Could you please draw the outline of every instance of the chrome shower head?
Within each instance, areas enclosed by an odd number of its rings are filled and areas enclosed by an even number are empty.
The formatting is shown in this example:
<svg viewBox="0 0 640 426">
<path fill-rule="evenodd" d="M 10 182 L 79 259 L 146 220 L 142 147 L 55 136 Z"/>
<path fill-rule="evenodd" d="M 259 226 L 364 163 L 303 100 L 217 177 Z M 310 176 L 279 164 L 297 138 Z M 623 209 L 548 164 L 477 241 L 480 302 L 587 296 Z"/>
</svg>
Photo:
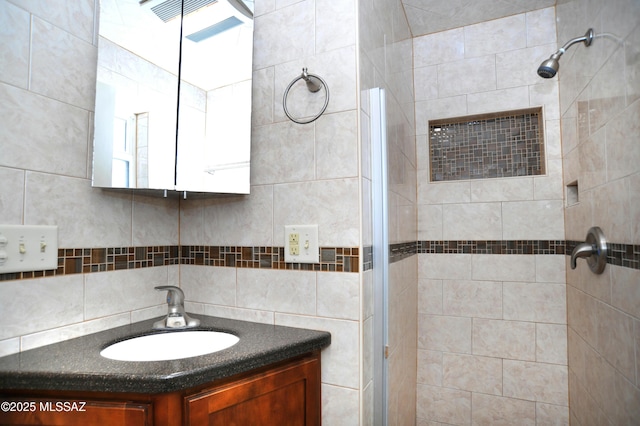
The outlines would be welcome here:
<svg viewBox="0 0 640 426">
<path fill-rule="evenodd" d="M 553 78 L 556 74 L 559 68 L 559 59 L 563 52 L 558 51 L 552 55 L 549 59 L 545 60 L 539 67 L 537 71 L 538 75 L 543 78 Z"/>
<path fill-rule="evenodd" d="M 582 41 L 587 47 L 591 45 L 594 37 L 594 33 L 593 29 L 589 29 L 584 36 L 573 39 L 568 42 L 556 52 L 548 59 L 541 63 L 537 71 L 538 75 L 543 78 L 553 78 L 556 74 L 559 68 L 559 59 L 571 45 Z"/>
</svg>

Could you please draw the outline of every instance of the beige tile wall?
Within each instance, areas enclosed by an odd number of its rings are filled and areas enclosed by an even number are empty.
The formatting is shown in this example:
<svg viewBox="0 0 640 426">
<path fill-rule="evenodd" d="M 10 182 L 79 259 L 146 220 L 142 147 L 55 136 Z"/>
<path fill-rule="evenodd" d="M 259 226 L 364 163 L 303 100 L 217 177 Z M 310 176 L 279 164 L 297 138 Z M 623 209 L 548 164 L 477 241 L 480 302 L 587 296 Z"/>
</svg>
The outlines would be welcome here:
<svg viewBox="0 0 640 426">
<path fill-rule="evenodd" d="M 252 134 L 251 195 L 181 202 L 180 244 L 264 246 L 284 246 L 284 224 L 319 224 L 319 246 L 326 246 L 339 242 L 346 247 L 359 247 L 360 241 L 355 30 L 356 1 L 303 0 L 297 1 L 256 2 Z M 360 273 L 258 270 L 182 266 L 181 283 L 187 295 L 189 309 L 194 312 L 289 326 L 326 330 L 332 333 L 332 345 L 322 352 L 323 422 L 360 424 L 360 373 L 361 368 L 359 307 L 361 298 Z M 321 118 L 311 124 L 301 125 L 293 123 L 285 116 L 282 105 L 283 93 L 290 81 L 299 76 L 303 67 L 323 78 L 329 86 L 331 96 L 328 108 Z M 294 87 L 288 109 L 295 116 L 315 113 L 322 105 L 323 93 L 296 92 Z"/>
<path fill-rule="evenodd" d="M 360 245 L 355 34 L 355 2 L 316 0 L 288 2 L 256 2 L 256 33 L 251 196 L 180 202 L 91 189 L 91 136 L 97 51 L 94 31 L 97 13 L 93 0 L 72 6 L 61 0 L 19 2 L 0 0 L 0 36 L 5 47 L 0 67 L 0 104 L 3 145 L 0 172 L 9 184 L 0 189 L 1 223 L 58 224 L 61 247 L 95 247 L 145 245 L 284 245 L 283 224 L 318 223 L 321 247 L 336 242 L 353 248 Z M 359 418 L 360 349 L 358 344 L 360 295 L 359 274 L 245 270 L 190 266 L 173 266 L 2 283 L 1 292 L 12 303 L 3 314 L 0 354 L 7 354 L 165 313 L 163 294 L 152 290 L 155 285 L 181 283 L 188 296 L 188 308 L 197 313 L 327 330 L 333 334 L 333 345 L 323 353 L 323 413 L 326 419 Z M 291 123 L 284 115 L 281 101 L 285 86 L 300 73 L 303 66 L 328 81 L 332 99 L 324 116 L 314 124 L 303 126 Z M 290 106 L 293 113 L 306 102 L 314 106 L 312 97 Z"/>
<path fill-rule="evenodd" d="M 73 6 L 61 0 L 16 2 L 0 0 L 3 47 L 0 74 L 1 120 L 3 147 L 0 172 L 9 184 L 0 189 L 1 223 L 58 224 L 61 247 L 93 247 L 147 245 L 283 245 L 283 224 L 318 223 L 322 247 L 335 241 L 354 248 L 360 244 L 359 219 L 358 150 L 356 108 L 355 3 L 314 0 L 295 2 L 257 2 L 256 30 L 252 183 L 251 196 L 183 202 L 94 189 L 90 186 L 92 116 L 96 67 L 95 3 L 89 0 Z M 153 285 L 182 283 L 194 312 L 329 330 L 333 335 L 333 346 L 323 354 L 324 417 L 341 418 L 343 413 L 359 413 L 359 346 L 351 343 L 359 341 L 359 274 L 246 270 L 190 266 L 169 266 L 127 271 L 3 282 L 2 297 L 12 301 L 3 313 L 0 353 L 7 354 L 165 313 L 163 294 L 153 290 Z M 285 86 L 300 73 L 303 66 L 326 79 L 331 90 L 331 102 L 324 116 L 313 125 L 301 126 L 287 121 L 280 103 Z"/>
<path fill-rule="evenodd" d="M 583 33 L 592 26 L 597 36 L 591 47 L 576 46 L 561 59 L 560 84 L 565 182 L 578 182 L 578 203 L 567 207 L 565 213 L 567 239 L 582 241 L 590 226 L 600 226 L 608 240 L 617 243 L 640 245 L 639 227 L 640 219 L 640 146 L 637 142 L 640 134 L 640 82 L 638 78 L 640 67 L 640 6 L 637 1 L 623 0 L 592 2 L 577 0 L 559 1 L 557 8 L 559 41 L 566 41 Z M 638 339 L 640 327 L 640 270 L 608 265 L 602 275 L 593 275 L 580 260 L 577 270 L 567 269 L 568 334 L 570 402 L 572 425 L 604 424 L 636 424 L 640 422 L 640 361 Z"/>
<path fill-rule="evenodd" d="M 496 424 L 537 424 L 529 421 L 537 418 L 538 424 L 544 424 L 548 421 L 567 423 L 567 378 L 566 329 L 564 287 L 564 259 L 559 256 L 537 255 L 455 255 L 423 254 L 419 256 L 418 381 L 418 420 L 427 424 L 432 421 L 454 424 L 468 424 L 493 418 Z M 489 276 L 473 267 L 476 257 L 486 270 L 500 271 L 499 275 Z M 552 418 L 537 416 L 535 412 L 551 406 Z M 450 273 L 450 269 L 467 272 L 456 276 Z M 518 269 L 504 269 L 505 264 L 518 265 Z M 453 263 L 449 268 L 439 268 L 435 265 Z"/>
<path fill-rule="evenodd" d="M 58 224 L 61 247 L 91 247 L 177 244 L 196 244 L 281 245 L 281 224 L 310 219 L 321 224 L 321 246 L 357 246 L 370 235 L 366 226 L 360 232 L 358 215 L 339 215 L 358 210 L 358 191 L 367 193 L 368 179 L 358 180 L 358 143 L 355 122 L 357 115 L 355 2 L 265 0 L 256 4 L 256 28 L 266 36 L 256 53 L 253 159 L 252 196 L 184 203 L 90 189 L 91 135 L 96 46 L 94 1 L 86 0 L 71 6 L 63 0 L 33 1 L 0 0 L 0 37 L 3 59 L 0 63 L 0 124 L 3 147 L 0 169 L 5 185 L 0 189 L 1 223 Z M 419 239 L 441 239 L 454 232 L 451 216 L 469 217 L 469 205 L 480 203 L 502 223 L 502 238 L 563 238 L 562 219 L 555 218 L 562 201 L 562 159 L 567 181 L 580 180 L 580 204 L 567 210 L 567 239 L 581 239 L 592 217 L 617 241 L 637 244 L 640 231 L 637 158 L 638 75 L 638 10 L 634 0 L 617 0 L 606 9 L 603 2 L 559 1 L 559 40 L 564 41 L 583 33 L 589 24 L 611 34 L 588 50 L 573 49 L 562 60 L 560 106 L 556 81 L 537 80 L 533 72 L 536 64 L 556 49 L 553 8 L 414 39 L 418 162 L 411 150 L 413 98 L 406 92 L 411 66 L 401 42 L 408 34 L 397 2 L 389 5 L 379 26 L 377 15 L 361 5 L 360 30 L 372 31 L 361 38 L 361 87 L 386 84 L 394 95 L 391 122 L 401 159 L 394 169 L 394 241 L 414 240 L 412 190 L 417 162 Z M 505 422 L 515 418 L 531 423 L 532 411 L 540 424 L 545 419 L 563 422 L 567 417 L 562 383 L 566 378 L 566 333 L 559 309 L 548 301 L 558 298 L 564 267 L 544 256 L 534 256 L 534 262 L 510 258 L 487 268 L 482 256 L 453 255 L 430 262 L 430 255 L 420 255 L 419 328 L 430 327 L 436 331 L 419 338 L 434 341 L 435 347 L 419 349 L 419 398 L 435 403 L 418 405 L 418 421 Z M 259 272 L 171 266 L 143 270 L 6 282 L 0 288 L 2 297 L 21 309 L 7 311 L 1 326 L 0 354 L 10 353 L 162 314 L 164 297 L 150 287 L 182 281 L 197 294 L 190 307 L 202 313 L 326 329 L 336 336 L 324 363 L 367 372 L 367 351 L 353 348 L 352 341 L 362 341 L 354 307 L 363 301 L 363 318 L 370 320 L 368 274 L 328 274 L 308 272 L 303 278 L 308 291 L 298 303 L 241 292 L 266 278 Z M 574 422 L 636 421 L 639 393 L 634 341 L 638 342 L 637 272 L 609 266 L 604 277 L 585 276 L 583 268 L 568 274 L 570 379 Z M 465 182 L 445 186 L 425 184 L 426 120 L 434 118 L 540 105 L 544 106 L 549 176 L 488 182 Z M 310 129 L 288 124 L 280 106 L 281 93 L 303 65 L 329 80 L 333 99 L 325 116 Z M 369 391 L 351 374 L 331 374 L 323 379 L 324 419 L 367 419 Z M 495 333 L 515 341 L 505 349 L 514 359 L 473 351 L 473 336 L 489 340 Z M 115 279 L 137 296 L 132 300 L 96 301 L 111 290 Z M 521 215 L 532 210 L 543 215 L 538 226 L 523 227 Z M 527 330 L 535 326 L 535 354 L 529 340 L 520 342 L 513 330 Z M 470 304 L 458 292 L 465 287 L 482 295 L 480 305 Z M 450 261 L 455 265 L 432 279 L 422 271 Z M 497 374 L 496 360 L 502 360 L 502 396 L 488 377 Z M 448 77 L 465 72 L 476 84 L 452 84 Z M 502 285 L 503 319 L 495 318 L 498 287 Z M 471 228 L 467 239 L 481 239 L 473 229 L 493 235 L 497 227 Z M 454 326 L 454 337 L 437 337 L 441 324 Z M 548 378 L 555 385 L 544 389 L 532 377 Z M 497 277 L 490 270 L 513 265 L 520 265 Z M 361 146 L 362 174 L 366 173 L 367 146 Z M 69 286 L 74 287 L 82 297 L 67 298 Z M 316 299 L 315 313 L 302 299 Z M 564 156 L 559 144 L 561 110 Z M 466 370 L 488 380 L 469 380 Z M 479 41 L 466 45 L 467 33 Z M 280 31 L 285 23 L 296 31 Z M 291 209 L 292 200 L 301 205 L 299 210 Z M 342 296 L 338 304 L 327 304 L 337 296 Z"/>
<path fill-rule="evenodd" d="M 414 38 L 416 105 L 416 130 L 418 141 L 418 240 L 564 240 L 564 231 L 560 121 L 557 80 L 541 80 L 535 73 L 537 64 L 556 50 L 555 19 L 554 7 L 424 36 Z M 566 345 L 565 260 L 562 256 L 546 255 L 419 254 L 417 421 L 419 425 L 442 423 L 459 425 L 482 424 L 568 424 L 568 390 Z M 428 120 L 537 106 L 543 106 L 547 172 L 544 176 L 429 183 L 427 131 Z"/>
</svg>

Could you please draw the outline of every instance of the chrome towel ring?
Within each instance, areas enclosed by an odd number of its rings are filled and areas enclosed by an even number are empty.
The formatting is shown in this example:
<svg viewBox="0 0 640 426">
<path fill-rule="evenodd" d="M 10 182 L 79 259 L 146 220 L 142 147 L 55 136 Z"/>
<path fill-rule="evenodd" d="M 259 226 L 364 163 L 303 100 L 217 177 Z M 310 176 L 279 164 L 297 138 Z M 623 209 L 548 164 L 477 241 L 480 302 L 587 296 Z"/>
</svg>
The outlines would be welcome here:
<svg viewBox="0 0 640 426">
<path fill-rule="evenodd" d="M 308 124 L 318 119 L 324 112 L 328 106 L 329 98 L 329 90 L 325 81 L 318 76 L 307 72 L 307 68 L 303 68 L 301 75 L 293 80 L 287 87 L 284 93 L 283 100 L 283 105 L 284 111 L 288 118 L 292 121 L 299 124 Z M 310 92 L 315 93 L 319 91 L 323 86 L 326 95 L 324 104 L 320 112 L 312 118 L 308 120 L 301 120 L 293 118 L 290 114 L 287 107 L 287 97 L 292 86 L 301 79 L 305 81 L 308 89 Z"/>
</svg>

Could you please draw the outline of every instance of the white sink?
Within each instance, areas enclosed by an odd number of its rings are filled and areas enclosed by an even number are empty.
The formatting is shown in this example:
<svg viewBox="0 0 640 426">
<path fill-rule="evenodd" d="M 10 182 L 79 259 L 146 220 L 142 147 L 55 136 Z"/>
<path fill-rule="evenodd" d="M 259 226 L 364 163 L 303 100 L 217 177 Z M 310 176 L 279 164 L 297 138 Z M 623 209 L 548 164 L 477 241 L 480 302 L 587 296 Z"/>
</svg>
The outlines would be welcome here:
<svg viewBox="0 0 640 426">
<path fill-rule="evenodd" d="M 205 330 L 206 331 L 179 331 L 141 336 L 115 343 L 102 350 L 100 354 L 106 358 L 122 361 L 159 361 L 180 359 L 213 353 L 231 347 L 239 341 L 238 337 L 232 334 Z"/>
</svg>

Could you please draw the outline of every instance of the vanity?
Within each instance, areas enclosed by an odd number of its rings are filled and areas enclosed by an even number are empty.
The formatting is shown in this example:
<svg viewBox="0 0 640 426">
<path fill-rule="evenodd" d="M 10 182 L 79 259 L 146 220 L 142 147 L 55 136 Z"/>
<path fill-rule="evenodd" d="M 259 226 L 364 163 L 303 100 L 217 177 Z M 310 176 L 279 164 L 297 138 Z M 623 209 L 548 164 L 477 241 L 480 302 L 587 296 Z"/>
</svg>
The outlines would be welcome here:
<svg viewBox="0 0 640 426">
<path fill-rule="evenodd" d="M 120 361 L 100 356 L 102 349 L 116 342 L 152 333 L 167 333 L 167 331 L 152 331 L 154 320 L 143 321 L 0 358 L 0 424 L 99 425 L 148 425 L 167 426 L 190 425 L 321 425 L 321 398 L 320 351 L 330 345 L 331 335 L 324 332 L 197 315 L 201 322 L 195 330 L 223 331 L 237 336 L 240 340 L 229 348 L 200 356 L 162 361 Z"/>
</svg>

